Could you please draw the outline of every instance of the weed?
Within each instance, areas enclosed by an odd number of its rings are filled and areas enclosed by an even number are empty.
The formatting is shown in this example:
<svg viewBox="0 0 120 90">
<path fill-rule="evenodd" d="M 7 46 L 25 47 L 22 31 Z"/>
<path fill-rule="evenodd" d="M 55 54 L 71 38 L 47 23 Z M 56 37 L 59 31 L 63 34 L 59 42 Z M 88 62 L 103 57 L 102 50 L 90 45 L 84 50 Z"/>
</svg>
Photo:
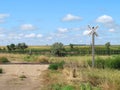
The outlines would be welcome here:
<svg viewBox="0 0 120 90">
<path fill-rule="evenodd" d="M 36 58 L 35 62 L 40 63 L 48 64 L 49 62 L 49 58 L 46 56 L 42 56 L 44 55 L 37 57 L 37 60 Z"/>
<path fill-rule="evenodd" d="M 0 70 L 0 74 L 3 73 L 3 69 L 1 67 Z"/>
<path fill-rule="evenodd" d="M 23 80 L 28 77 L 24 76 L 26 75 L 22 75 L 18 77 L 22 80 Z"/>
<path fill-rule="evenodd" d="M 54 70 L 63 69 L 63 65 L 66 63 L 63 61 L 59 62 L 58 62 L 50 64 L 48 68 L 52 70 Z"/>
<path fill-rule="evenodd" d="M 73 86 L 69 85 L 67 85 L 63 87 L 62 86 L 61 90 L 75 90 Z"/>
<path fill-rule="evenodd" d="M 5 57 L 0 57 L 0 63 L 8 63 L 10 61 Z"/>
<path fill-rule="evenodd" d="M 105 59 L 99 57 L 95 59 L 95 67 L 98 68 L 104 68 L 102 69 L 107 68 L 116 69 L 120 69 L 120 56 L 112 56 L 114 57 L 110 57 Z M 89 66 L 92 66 L 92 62 L 93 61 L 89 60 L 87 61 Z"/>
</svg>

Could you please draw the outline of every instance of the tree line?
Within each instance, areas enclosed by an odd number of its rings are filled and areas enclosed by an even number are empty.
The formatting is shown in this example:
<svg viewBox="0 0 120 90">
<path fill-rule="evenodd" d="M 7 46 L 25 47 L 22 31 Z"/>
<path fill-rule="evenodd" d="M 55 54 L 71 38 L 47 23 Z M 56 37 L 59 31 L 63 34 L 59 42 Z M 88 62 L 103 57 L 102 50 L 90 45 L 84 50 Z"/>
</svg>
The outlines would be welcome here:
<svg viewBox="0 0 120 90">
<path fill-rule="evenodd" d="M 52 46 L 51 44 L 51 48 L 46 49 L 42 49 L 36 48 L 37 49 L 31 48 L 31 49 L 27 47 L 29 46 L 25 44 L 27 43 L 23 43 L 13 44 L 7 45 L 5 49 L 0 49 L 0 52 L 5 53 L 21 53 L 36 54 L 44 54 L 58 56 L 74 55 L 84 55 L 89 54 L 87 55 L 91 54 L 92 51 L 90 50 L 92 49 L 90 45 L 88 46 L 84 45 L 86 46 L 81 45 L 83 46 L 78 45 L 80 46 L 74 44 L 70 44 L 67 46 L 60 42 L 58 42 L 54 43 Z M 95 48 L 95 54 L 102 55 L 118 54 L 120 54 L 120 48 L 118 49 L 112 49 L 111 46 L 110 42 L 108 42 L 103 46 L 99 46 L 101 47 L 97 46 Z"/>
<path fill-rule="evenodd" d="M 16 44 L 17 45 L 13 44 L 7 45 L 7 47 L 8 51 L 10 51 L 20 50 L 24 51 L 27 47 L 28 49 L 28 45 L 27 45 L 24 43 L 20 43 Z"/>
</svg>

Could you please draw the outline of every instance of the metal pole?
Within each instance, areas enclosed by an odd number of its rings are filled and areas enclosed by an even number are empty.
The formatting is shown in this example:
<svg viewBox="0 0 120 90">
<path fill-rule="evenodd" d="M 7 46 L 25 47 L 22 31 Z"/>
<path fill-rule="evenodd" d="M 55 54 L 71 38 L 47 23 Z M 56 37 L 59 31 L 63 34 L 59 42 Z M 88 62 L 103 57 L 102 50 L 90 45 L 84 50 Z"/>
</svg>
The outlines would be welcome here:
<svg viewBox="0 0 120 90">
<path fill-rule="evenodd" d="M 94 68 L 94 37 L 95 35 L 93 31 L 92 36 L 92 68 Z"/>
</svg>

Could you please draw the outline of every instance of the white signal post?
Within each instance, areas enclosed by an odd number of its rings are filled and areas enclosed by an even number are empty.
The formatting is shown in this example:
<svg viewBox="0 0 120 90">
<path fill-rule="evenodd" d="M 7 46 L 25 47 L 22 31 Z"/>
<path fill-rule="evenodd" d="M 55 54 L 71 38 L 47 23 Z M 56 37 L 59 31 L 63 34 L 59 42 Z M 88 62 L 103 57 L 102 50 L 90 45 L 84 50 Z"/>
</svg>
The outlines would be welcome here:
<svg viewBox="0 0 120 90">
<path fill-rule="evenodd" d="M 90 27 L 88 24 L 88 29 L 89 27 L 90 31 L 89 35 L 92 35 L 92 68 L 94 68 L 95 64 L 94 62 L 95 58 L 95 51 L 94 47 L 95 43 L 95 36 L 99 36 L 98 35 L 96 32 L 96 31 L 98 28 L 98 26 L 94 27 Z"/>
</svg>

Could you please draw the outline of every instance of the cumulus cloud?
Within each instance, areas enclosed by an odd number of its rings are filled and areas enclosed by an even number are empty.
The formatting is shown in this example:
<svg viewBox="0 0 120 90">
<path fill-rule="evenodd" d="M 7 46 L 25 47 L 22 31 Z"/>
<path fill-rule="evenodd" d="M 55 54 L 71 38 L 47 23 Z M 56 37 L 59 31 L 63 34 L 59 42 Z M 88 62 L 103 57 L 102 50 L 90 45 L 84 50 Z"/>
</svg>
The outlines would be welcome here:
<svg viewBox="0 0 120 90">
<path fill-rule="evenodd" d="M 37 29 L 34 25 L 30 24 L 24 24 L 20 26 L 20 29 L 23 30 L 33 30 Z"/>
<path fill-rule="evenodd" d="M 90 32 L 90 30 L 85 30 L 83 33 L 83 35 L 88 35 Z"/>
<path fill-rule="evenodd" d="M 0 19 L 4 19 L 10 16 L 9 14 L 0 14 Z"/>
<path fill-rule="evenodd" d="M 42 38 L 44 36 L 41 34 L 29 33 L 31 34 L 25 34 L 24 37 L 27 38 Z"/>
<path fill-rule="evenodd" d="M 5 34 L 0 34 L 0 37 L 5 37 Z"/>
<path fill-rule="evenodd" d="M 29 34 L 27 34 L 26 33 L 25 38 L 33 38 L 37 36 L 33 33 Z"/>
<path fill-rule="evenodd" d="M 112 23 L 114 21 L 112 17 L 107 15 L 103 15 L 99 17 L 96 19 L 97 22 L 105 24 L 106 23 Z"/>
<path fill-rule="evenodd" d="M 68 32 L 68 29 L 66 28 L 59 28 L 57 29 L 59 33 L 64 33 Z"/>
<path fill-rule="evenodd" d="M 64 17 L 63 17 L 62 21 L 78 21 L 82 19 L 81 17 L 72 15 L 73 14 L 68 14 Z"/>
<path fill-rule="evenodd" d="M 7 14 L 0 14 L 0 23 L 4 23 L 5 22 L 5 18 L 9 17 L 11 15 Z"/>
<path fill-rule="evenodd" d="M 52 40 L 54 38 L 50 36 L 46 38 L 48 39 L 46 40 Z"/>
<path fill-rule="evenodd" d="M 4 28 L 0 27 L 0 31 L 3 31 L 7 29 Z"/>
<path fill-rule="evenodd" d="M 113 29 L 109 29 L 109 32 L 114 32 L 116 30 L 112 28 Z"/>
<path fill-rule="evenodd" d="M 38 34 L 36 37 L 41 38 L 44 36 L 42 34 Z"/>
<path fill-rule="evenodd" d="M 120 25 L 116 23 L 112 16 L 107 15 L 103 15 L 99 17 L 96 19 L 96 22 L 103 24 L 105 27 L 109 29 L 109 32 L 113 32 L 120 29 Z"/>
</svg>

